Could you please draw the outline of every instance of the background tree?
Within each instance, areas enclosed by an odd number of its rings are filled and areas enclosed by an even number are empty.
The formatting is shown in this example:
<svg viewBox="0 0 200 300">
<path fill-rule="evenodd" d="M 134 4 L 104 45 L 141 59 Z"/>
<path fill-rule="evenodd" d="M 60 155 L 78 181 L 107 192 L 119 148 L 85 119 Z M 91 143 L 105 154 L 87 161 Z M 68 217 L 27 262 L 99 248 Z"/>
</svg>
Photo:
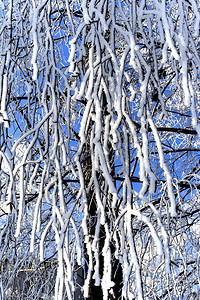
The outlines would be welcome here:
<svg viewBox="0 0 200 300">
<path fill-rule="evenodd" d="M 0 196 L 1 220 L 0 250 L 1 271 L 0 286 L 2 299 L 84 299 L 185 299 L 197 297 L 199 286 L 199 209 L 200 204 L 199 191 L 199 150 L 199 94 L 200 79 L 199 38 L 200 12 L 199 0 L 160 1 L 79 1 L 49 0 L 6 0 L 0 2 L 0 93 L 1 97 L 0 116 Z"/>
</svg>

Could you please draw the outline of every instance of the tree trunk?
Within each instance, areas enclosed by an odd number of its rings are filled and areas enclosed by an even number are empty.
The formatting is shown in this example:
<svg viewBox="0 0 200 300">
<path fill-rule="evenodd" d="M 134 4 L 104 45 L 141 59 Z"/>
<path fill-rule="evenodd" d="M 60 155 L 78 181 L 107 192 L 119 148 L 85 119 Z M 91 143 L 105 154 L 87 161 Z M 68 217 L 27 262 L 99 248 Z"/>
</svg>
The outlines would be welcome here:
<svg viewBox="0 0 200 300">
<path fill-rule="evenodd" d="M 117 299 L 121 299 L 122 287 L 123 278 L 121 265 L 118 259 L 116 259 L 114 255 L 115 251 L 115 246 L 114 241 L 111 241 L 110 247 L 111 251 L 112 259 L 112 272 L 111 279 L 115 284 L 113 291 L 109 293 L 108 299 L 111 300 Z M 88 204 L 88 212 L 90 225 L 89 230 L 89 234 L 92 239 L 95 233 L 95 229 L 97 224 L 97 208 L 95 190 L 94 184 L 93 183 L 87 194 Z M 92 175 L 92 170 L 91 151 L 89 139 L 90 139 L 90 134 L 92 122 L 89 127 L 88 134 L 88 140 L 85 145 L 85 148 L 83 154 L 83 167 L 86 186 L 87 187 Z M 99 270 L 100 280 L 103 276 L 104 260 L 102 253 L 105 241 L 105 229 L 102 224 L 100 228 L 99 241 Z M 96 286 L 93 278 L 90 283 L 89 292 L 89 298 L 87 299 L 94 300 L 103 300 L 103 292 L 101 286 Z M 114 164 L 114 151 L 110 148 L 110 164 L 113 168 Z M 85 261 L 86 261 L 85 265 L 86 275 L 87 272 L 89 260 L 86 247 L 85 248 Z M 104 177 L 99 174 L 98 178 L 99 186 L 100 184 L 101 181 L 103 186 Z M 109 203 L 106 203 L 105 212 L 108 213 Z M 109 224 L 109 220 L 107 217 L 106 223 Z M 114 175 L 114 168 L 112 172 Z"/>
</svg>

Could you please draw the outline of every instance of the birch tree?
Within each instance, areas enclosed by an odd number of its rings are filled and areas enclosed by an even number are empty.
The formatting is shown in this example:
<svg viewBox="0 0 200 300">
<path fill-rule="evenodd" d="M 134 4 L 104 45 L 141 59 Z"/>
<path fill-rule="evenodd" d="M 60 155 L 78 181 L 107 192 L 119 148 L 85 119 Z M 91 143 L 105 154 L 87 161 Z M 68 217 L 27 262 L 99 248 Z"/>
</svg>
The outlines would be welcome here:
<svg viewBox="0 0 200 300">
<path fill-rule="evenodd" d="M 1 299 L 197 299 L 199 286 L 200 223 L 199 219 L 200 203 L 200 148 L 199 144 L 200 130 L 199 120 L 200 114 L 200 6 L 198 0 L 130 0 L 125 1 L 105 0 L 90 1 L 66 0 L 5 0 L 0 2 L 0 218 L 0 252 L 1 272 L 0 283 Z"/>
</svg>

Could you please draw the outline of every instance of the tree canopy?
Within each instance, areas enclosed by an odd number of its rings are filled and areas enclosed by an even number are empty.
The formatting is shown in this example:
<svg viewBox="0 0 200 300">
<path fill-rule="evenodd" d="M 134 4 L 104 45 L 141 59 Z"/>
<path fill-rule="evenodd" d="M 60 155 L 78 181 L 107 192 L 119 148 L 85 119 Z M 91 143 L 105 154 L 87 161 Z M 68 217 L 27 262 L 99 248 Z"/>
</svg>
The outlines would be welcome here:
<svg viewBox="0 0 200 300">
<path fill-rule="evenodd" d="M 2 299 L 85 299 L 190 299 L 196 299 L 199 290 L 200 186 L 200 124 L 200 4 L 198 0 L 128 0 L 124 1 L 106 0 L 87 1 L 69 0 L 5 0 L 0 2 L 0 236 L 0 258 L 1 266 L 0 289 Z"/>
</svg>

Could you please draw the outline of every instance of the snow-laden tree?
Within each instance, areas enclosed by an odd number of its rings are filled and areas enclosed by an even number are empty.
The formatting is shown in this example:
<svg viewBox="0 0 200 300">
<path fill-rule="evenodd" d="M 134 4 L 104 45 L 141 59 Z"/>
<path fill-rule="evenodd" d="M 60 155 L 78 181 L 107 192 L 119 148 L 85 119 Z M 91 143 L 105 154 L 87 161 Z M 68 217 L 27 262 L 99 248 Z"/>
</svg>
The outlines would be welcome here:
<svg viewBox="0 0 200 300">
<path fill-rule="evenodd" d="M 88 1 L 64 0 L 2 0 L 0 4 L 0 226 L 0 260 L 1 264 L 0 287 L 0 299 L 191 299 L 196 299 L 199 290 L 200 272 L 199 254 L 200 250 L 200 194 L 200 125 L 200 5 L 198 0 L 129 0 L 125 1 L 105 0 Z"/>
</svg>

